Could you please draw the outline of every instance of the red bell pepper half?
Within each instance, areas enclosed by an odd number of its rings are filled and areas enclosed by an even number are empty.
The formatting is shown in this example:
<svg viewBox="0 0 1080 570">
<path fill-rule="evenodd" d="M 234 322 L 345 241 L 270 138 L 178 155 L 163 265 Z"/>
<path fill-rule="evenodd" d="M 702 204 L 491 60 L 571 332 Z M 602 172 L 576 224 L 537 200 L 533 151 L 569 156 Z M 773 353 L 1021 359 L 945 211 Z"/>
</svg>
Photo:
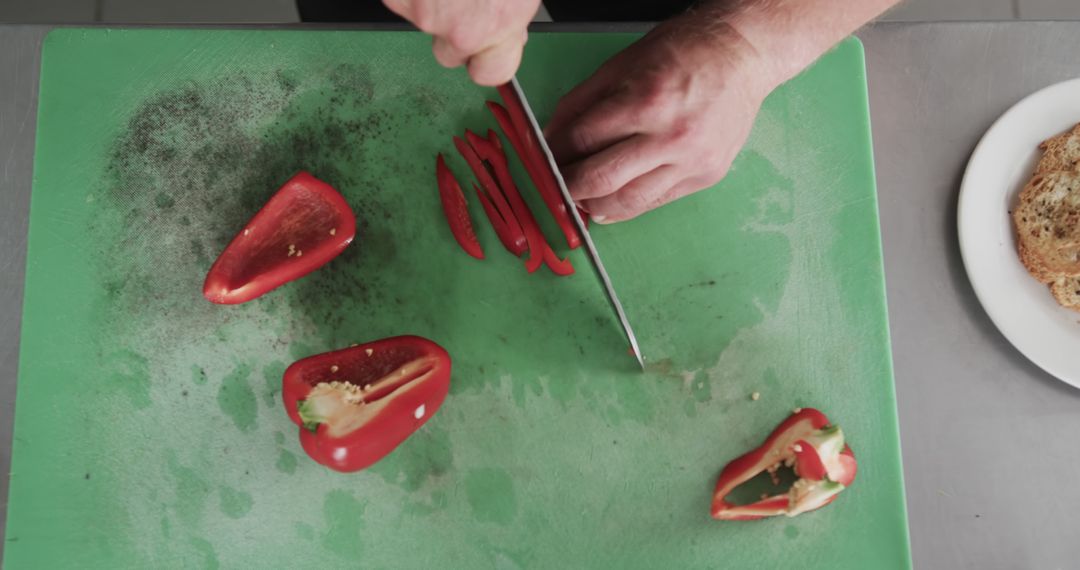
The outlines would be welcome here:
<svg viewBox="0 0 1080 570">
<path fill-rule="evenodd" d="M 510 85 L 502 85 L 498 89 L 506 107 L 492 101 L 487 103 L 489 109 L 520 158 L 534 184 L 563 234 L 568 246 L 573 249 L 580 245 L 580 236 L 567 209 L 557 182 L 525 113 L 524 109 Z"/>
<path fill-rule="evenodd" d="M 778 426 L 760 447 L 732 461 L 722 470 L 715 488 L 711 511 L 713 517 L 720 520 L 751 520 L 780 515 L 791 517 L 825 506 L 834 500 L 841 491 L 850 486 L 856 476 L 857 466 L 853 453 L 845 443 L 843 434 L 838 426 L 831 426 L 826 416 L 817 410 L 806 408 L 796 412 Z M 727 497 L 735 488 L 766 470 L 773 474 L 782 465 L 793 467 L 799 478 L 785 494 L 770 496 L 751 504 L 735 505 L 727 501 Z"/>
<path fill-rule="evenodd" d="M 438 410 L 448 392 L 451 368 L 450 358 L 445 350 L 430 340 L 414 336 L 399 336 L 309 357 L 293 363 L 284 373 L 282 396 L 289 418 L 299 426 L 301 445 L 308 455 L 317 462 L 337 471 L 350 472 L 366 468 L 387 455 L 419 428 Z"/>
<path fill-rule="evenodd" d="M 441 153 L 437 155 L 436 166 L 437 181 L 443 210 L 449 226 L 455 239 L 465 252 L 477 259 L 484 259 L 484 254 L 481 246 L 474 232 L 465 197 L 460 186 L 447 166 Z"/>
<path fill-rule="evenodd" d="M 279 286 L 306 275 L 332 260 L 354 239 L 356 228 L 355 216 L 345 199 L 329 185 L 306 172 L 299 172 L 282 186 L 233 239 L 213 264 L 205 280 L 203 290 L 204 297 L 213 303 L 234 304 L 247 302 Z"/>
</svg>

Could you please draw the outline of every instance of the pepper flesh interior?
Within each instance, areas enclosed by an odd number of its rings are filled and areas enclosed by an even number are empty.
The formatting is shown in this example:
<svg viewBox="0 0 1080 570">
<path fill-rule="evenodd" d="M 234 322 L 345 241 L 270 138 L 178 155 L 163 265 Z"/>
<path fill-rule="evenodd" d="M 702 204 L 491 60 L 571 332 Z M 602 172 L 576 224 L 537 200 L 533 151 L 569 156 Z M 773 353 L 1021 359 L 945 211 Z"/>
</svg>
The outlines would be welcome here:
<svg viewBox="0 0 1080 570">
<path fill-rule="evenodd" d="M 832 426 L 816 431 L 802 439 L 795 440 L 812 445 L 826 467 L 827 473 L 826 477 L 816 481 L 800 476 L 790 487 L 784 495 L 775 495 L 765 500 L 786 496 L 788 500 L 789 517 L 811 509 L 801 508 L 804 501 L 811 497 L 824 498 L 829 497 L 819 497 L 823 491 L 829 491 L 828 496 L 839 492 L 844 487 L 829 478 L 828 474 L 836 475 L 841 468 L 837 459 L 844 447 L 843 433 L 838 426 Z M 773 473 L 782 466 L 787 467 L 794 467 L 797 459 L 794 447 L 797 443 L 793 443 L 783 448 L 775 462 L 767 467 L 766 471 Z M 832 487 L 837 485 L 839 489 Z"/>
<path fill-rule="evenodd" d="M 827 504 L 850 483 L 854 476 L 854 459 L 847 465 L 841 457 L 846 448 L 842 431 L 837 425 L 814 430 L 805 425 L 800 429 L 796 428 L 782 435 L 759 461 L 734 481 L 720 497 L 714 498 L 714 517 L 722 519 L 743 520 L 780 515 L 791 517 L 819 508 Z M 755 503 L 736 505 L 726 502 L 726 494 L 752 477 L 764 471 L 774 474 L 780 465 L 799 468 L 795 446 L 810 447 L 819 458 L 825 470 L 819 481 L 802 475 L 785 493 L 765 497 Z"/>
<path fill-rule="evenodd" d="M 408 361 L 384 376 L 363 386 L 340 380 L 320 382 L 314 386 L 306 398 L 298 403 L 298 411 L 306 427 L 313 430 L 320 422 L 327 425 L 327 434 L 332 437 L 341 437 L 357 429 L 366 423 L 392 399 L 394 393 L 409 388 L 422 382 L 434 371 L 436 362 L 431 358 L 421 358 Z"/>
</svg>

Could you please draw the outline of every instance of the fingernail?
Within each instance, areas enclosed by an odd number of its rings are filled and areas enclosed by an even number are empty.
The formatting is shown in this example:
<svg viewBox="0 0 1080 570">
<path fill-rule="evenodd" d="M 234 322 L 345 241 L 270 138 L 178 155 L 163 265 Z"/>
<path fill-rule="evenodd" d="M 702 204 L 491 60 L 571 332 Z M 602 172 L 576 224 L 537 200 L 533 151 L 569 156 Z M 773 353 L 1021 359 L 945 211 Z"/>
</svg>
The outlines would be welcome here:
<svg viewBox="0 0 1080 570">
<path fill-rule="evenodd" d="M 604 224 L 608 223 L 606 216 L 598 215 L 590 215 L 590 221 L 600 224 Z"/>
</svg>

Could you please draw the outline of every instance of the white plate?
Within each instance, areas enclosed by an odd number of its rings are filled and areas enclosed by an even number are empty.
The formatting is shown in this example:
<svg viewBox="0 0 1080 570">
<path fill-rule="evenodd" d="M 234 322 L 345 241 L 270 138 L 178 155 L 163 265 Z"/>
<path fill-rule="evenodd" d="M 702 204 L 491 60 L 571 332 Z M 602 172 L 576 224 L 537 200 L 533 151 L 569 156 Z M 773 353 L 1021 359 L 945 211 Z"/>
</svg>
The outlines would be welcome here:
<svg viewBox="0 0 1080 570">
<path fill-rule="evenodd" d="M 1067 130 L 1080 121 L 1080 78 L 1048 87 L 1029 96 L 1011 108 L 990 128 L 976 148 L 968 164 L 961 187 L 958 208 L 959 242 L 964 263 L 976 294 L 987 313 L 1006 338 L 1024 355 L 1047 372 L 1074 386 L 1080 387 L 1080 313 L 1058 306 L 1047 287 L 1030 276 L 1017 256 L 1014 231 L 1009 213 L 1019 193 L 1029 179 L 1041 154 L 1037 146 L 1044 140 Z"/>
</svg>

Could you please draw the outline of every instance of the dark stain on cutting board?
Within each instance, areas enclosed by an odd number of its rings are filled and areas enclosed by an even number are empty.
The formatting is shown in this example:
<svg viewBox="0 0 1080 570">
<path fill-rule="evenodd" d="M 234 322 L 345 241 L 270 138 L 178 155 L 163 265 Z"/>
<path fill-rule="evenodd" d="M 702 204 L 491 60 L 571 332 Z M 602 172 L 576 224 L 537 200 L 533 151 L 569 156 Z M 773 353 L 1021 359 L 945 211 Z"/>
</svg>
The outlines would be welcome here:
<svg viewBox="0 0 1080 570">
<path fill-rule="evenodd" d="M 378 91 L 366 66 L 340 63 L 301 81 L 289 69 L 261 76 L 236 74 L 210 82 L 191 81 L 148 97 L 133 112 L 111 149 L 98 205 L 103 212 L 96 224 L 102 237 L 99 266 L 106 276 L 108 308 L 115 326 L 127 328 L 142 315 L 151 315 L 154 331 L 164 342 L 180 330 L 213 330 L 234 313 L 253 318 L 250 307 L 235 307 L 226 312 L 201 300 L 201 282 L 211 263 L 233 236 L 283 182 L 300 170 L 307 170 L 344 193 L 358 217 L 358 241 L 330 265 L 336 270 L 319 272 L 257 302 L 269 313 L 288 303 L 321 324 L 319 331 L 341 331 L 341 338 L 324 338 L 329 344 L 361 333 L 346 326 L 346 320 L 358 317 L 322 300 L 347 298 L 352 309 L 402 300 L 387 296 L 377 267 L 397 258 L 396 244 L 403 240 L 398 227 L 392 240 L 388 230 L 399 205 L 378 196 L 386 175 L 407 170 L 408 160 L 389 161 L 365 154 L 375 140 L 386 139 L 388 111 L 375 102 Z M 418 89 L 412 96 L 415 121 L 440 112 L 444 99 L 433 91 Z M 116 240 L 116 224 L 124 229 Z"/>
</svg>

